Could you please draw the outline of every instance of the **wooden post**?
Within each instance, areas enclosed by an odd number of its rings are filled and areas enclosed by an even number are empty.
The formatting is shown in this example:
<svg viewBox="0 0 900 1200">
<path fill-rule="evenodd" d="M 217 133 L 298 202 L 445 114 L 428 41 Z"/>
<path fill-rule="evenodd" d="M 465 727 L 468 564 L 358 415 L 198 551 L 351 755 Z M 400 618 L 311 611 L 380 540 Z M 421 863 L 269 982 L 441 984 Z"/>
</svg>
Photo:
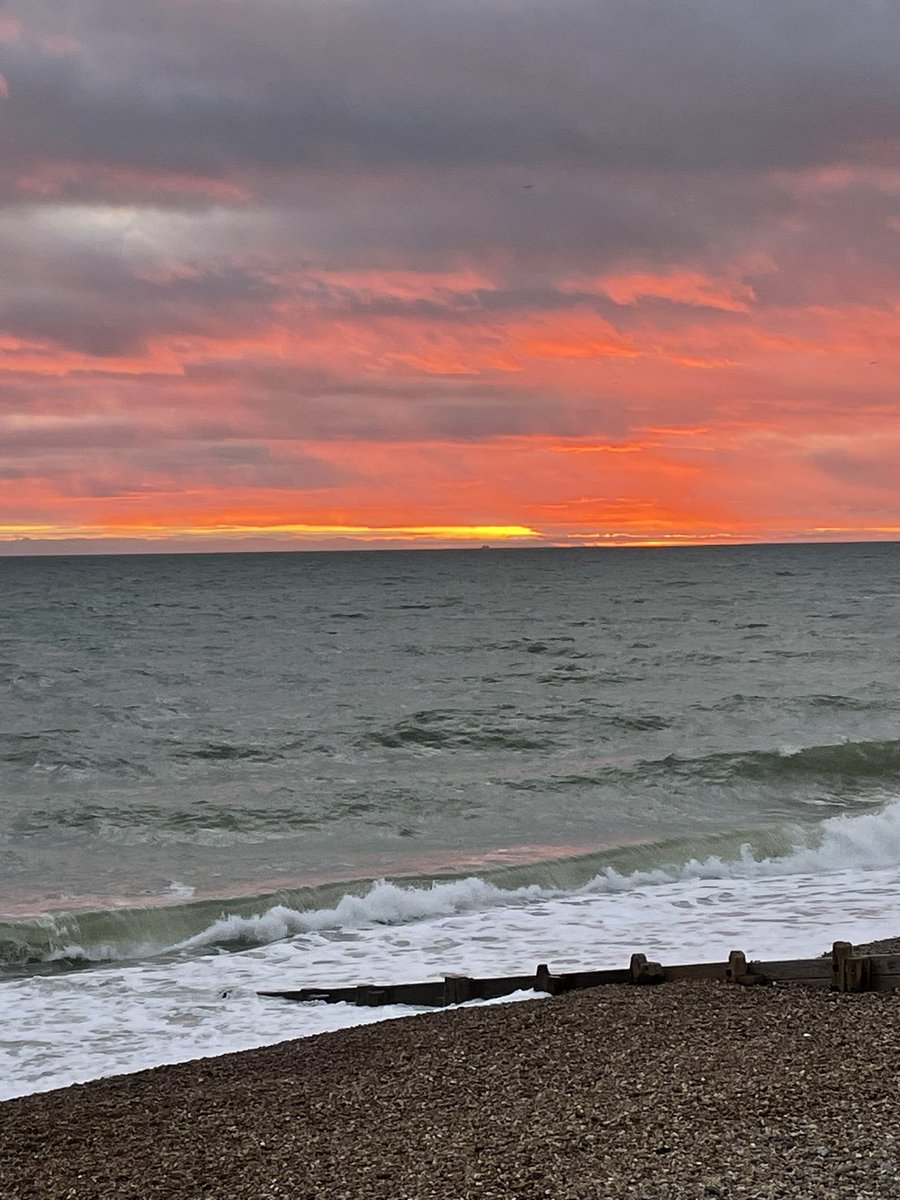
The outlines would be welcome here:
<svg viewBox="0 0 900 1200">
<path fill-rule="evenodd" d="M 852 944 L 845 941 L 834 941 L 832 949 L 832 972 L 831 989 L 842 992 L 846 990 L 846 982 L 847 978 L 846 967 L 846 961 L 852 953 Z"/>
<path fill-rule="evenodd" d="M 732 950 L 729 955 L 726 973 L 727 978 L 734 982 L 740 981 L 742 977 L 746 975 L 748 971 L 746 957 L 743 951 L 737 950 Z"/>
<path fill-rule="evenodd" d="M 640 985 L 655 984 L 665 981 L 665 971 L 658 962 L 649 962 L 644 954 L 632 954 L 629 967 L 632 984 Z"/>
<path fill-rule="evenodd" d="M 551 994 L 555 994 L 555 978 L 551 975 L 548 964 L 539 964 L 536 969 L 534 987 L 534 991 Z"/>
<path fill-rule="evenodd" d="M 847 973 L 847 991 L 861 992 L 873 990 L 873 966 L 872 959 L 868 956 L 862 956 L 854 955 L 849 958 L 846 965 Z"/>
<path fill-rule="evenodd" d="M 443 974 L 444 990 L 443 1001 L 444 1005 L 449 1005 L 462 1003 L 473 998 L 472 978 L 461 974 Z"/>
<path fill-rule="evenodd" d="M 764 981 L 764 976 L 751 970 L 747 962 L 744 952 L 739 950 L 732 950 L 729 955 L 728 964 L 726 968 L 726 978 L 730 981 L 745 986 L 755 985 Z"/>
<path fill-rule="evenodd" d="M 832 989 L 841 992 L 859 992 L 871 990 L 873 986 L 873 965 L 870 956 L 853 955 L 853 946 L 848 942 L 838 941 L 833 944 L 832 953 Z"/>
</svg>

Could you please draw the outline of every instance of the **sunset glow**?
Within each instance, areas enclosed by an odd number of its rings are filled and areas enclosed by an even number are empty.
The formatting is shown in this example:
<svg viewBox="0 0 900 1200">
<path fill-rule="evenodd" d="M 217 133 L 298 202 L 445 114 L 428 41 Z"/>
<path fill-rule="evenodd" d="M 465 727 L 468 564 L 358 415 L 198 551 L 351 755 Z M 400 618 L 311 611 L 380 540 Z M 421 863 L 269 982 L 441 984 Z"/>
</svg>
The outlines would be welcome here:
<svg viewBox="0 0 900 1200">
<path fill-rule="evenodd" d="M 13 0 L 0 19 L 0 114 L 5 130 L 0 175 L 0 552 L 385 546 L 671 544 L 746 541 L 896 539 L 900 529 L 900 137 L 899 8 L 830 2 L 818 21 L 793 0 L 708 0 L 676 10 L 661 1 L 505 5 L 357 0 L 234 1 L 156 0 L 152 22 L 139 0 L 48 6 Z"/>
</svg>

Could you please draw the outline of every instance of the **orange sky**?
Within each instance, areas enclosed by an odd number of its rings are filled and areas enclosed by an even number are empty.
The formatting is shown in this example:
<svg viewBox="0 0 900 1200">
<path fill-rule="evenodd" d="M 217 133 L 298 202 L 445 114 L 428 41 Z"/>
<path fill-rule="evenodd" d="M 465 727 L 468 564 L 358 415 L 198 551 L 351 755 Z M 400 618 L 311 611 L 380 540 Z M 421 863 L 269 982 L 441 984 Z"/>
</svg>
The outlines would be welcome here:
<svg viewBox="0 0 900 1200">
<path fill-rule="evenodd" d="M 900 530 L 900 162 L 898 73 L 893 67 L 900 17 L 872 1 L 865 22 L 850 22 L 843 4 L 812 30 L 800 0 L 761 1 L 772 27 L 729 0 L 704 0 L 678 16 L 663 2 L 526 5 L 522 22 L 503 4 L 424 3 L 414 14 L 394 0 L 344 5 L 159 0 L 153 22 L 138 0 L 105 0 L 87 11 L 12 3 L 0 22 L 0 553 L 108 549 L 198 549 L 480 544 L 606 544 L 898 538 Z"/>
</svg>

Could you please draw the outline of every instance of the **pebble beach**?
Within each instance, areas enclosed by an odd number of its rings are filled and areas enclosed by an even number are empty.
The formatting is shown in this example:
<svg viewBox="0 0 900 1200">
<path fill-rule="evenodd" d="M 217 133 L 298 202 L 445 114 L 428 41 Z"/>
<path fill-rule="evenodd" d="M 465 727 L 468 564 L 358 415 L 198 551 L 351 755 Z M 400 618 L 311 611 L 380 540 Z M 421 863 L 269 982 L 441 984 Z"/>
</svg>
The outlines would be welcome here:
<svg viewBox="0 0 900 1200">
<path fill-rule="evenodd" d="M 744 988 L 714 983 L 671 984 L 648 988 L 609 986 L 526 1003 L 430 1013 L 19 1098 L 0 1105 L 0 1176 L 4 1200 L 197 1200 L 471 1200 L 585 1200 L 596 1197 L 674 1200 L 684 1197 L 890 1200 L 900 1196 L 900 993 L 839 994 L 787 985 Z"/>
</svg>

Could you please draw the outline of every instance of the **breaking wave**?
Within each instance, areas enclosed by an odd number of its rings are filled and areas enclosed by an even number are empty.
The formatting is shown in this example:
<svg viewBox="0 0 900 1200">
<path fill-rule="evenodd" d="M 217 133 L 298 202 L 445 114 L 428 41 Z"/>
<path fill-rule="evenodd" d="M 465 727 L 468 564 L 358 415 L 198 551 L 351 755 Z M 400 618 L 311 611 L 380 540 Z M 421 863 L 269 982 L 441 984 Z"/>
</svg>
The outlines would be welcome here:
<svg viewBox="0 0 900 1200">
<path fill-rule="evenodd" d="M 900 799 L 860 815 L 839 815 L 805 828 L 784 825 L 751 835 L 734 834 L 625 847 L 597 854 L 504 867 L 476 876 L 424 876 L 327 884 L 229 900 L 185 899 L 190 889 L 174 894 L 182 902 L 95 912 L 53 914 L 27 920 L 0 922 L 0 965 L 6 973 L 75 969 L 97 963 L 134 961 L 162 955 L 181 956 L 242 949 L 304 934 L 350 931 L 382 924 L 401 924 L 502 907 L 520 907 L 568 895 L 596 896 L 697 879 L 740 879 L 805 875 L 816 878 L 848 870 L 880 869 L 900 865 Z"/>
</svg>

